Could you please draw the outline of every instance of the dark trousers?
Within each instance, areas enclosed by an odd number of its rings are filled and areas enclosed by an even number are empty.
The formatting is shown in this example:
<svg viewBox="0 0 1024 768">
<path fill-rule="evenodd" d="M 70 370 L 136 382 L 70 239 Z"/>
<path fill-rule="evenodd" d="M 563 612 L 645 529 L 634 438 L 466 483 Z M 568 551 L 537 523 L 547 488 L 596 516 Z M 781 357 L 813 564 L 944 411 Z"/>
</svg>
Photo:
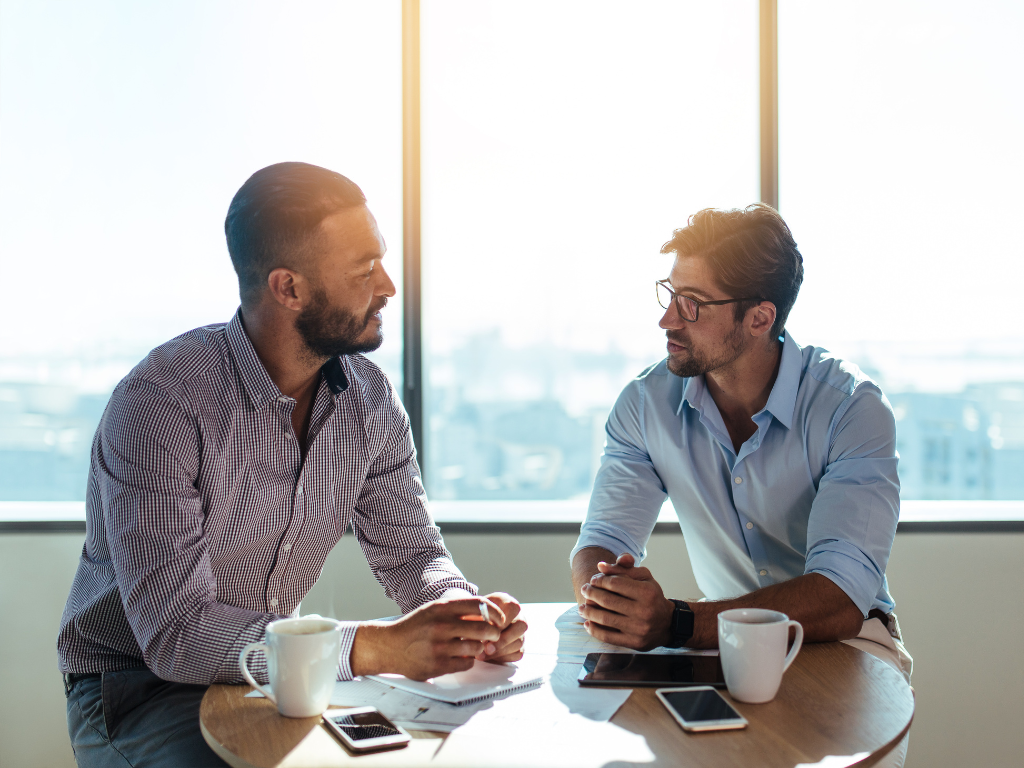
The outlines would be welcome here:
<svg viewBox="0 0 1024 768">
<path fill-rule="evenodd" d="M 77 764 L 82 767 L 161 768 L 225 766 L 224 762 L 212 752 L 200 733 L 199 708 L 207 686 L 182 684 L 165 681 L 146 669 L 132 669 L 89 676 L 76 676 L 66 688 L 68 728 Z"/>
</svg>

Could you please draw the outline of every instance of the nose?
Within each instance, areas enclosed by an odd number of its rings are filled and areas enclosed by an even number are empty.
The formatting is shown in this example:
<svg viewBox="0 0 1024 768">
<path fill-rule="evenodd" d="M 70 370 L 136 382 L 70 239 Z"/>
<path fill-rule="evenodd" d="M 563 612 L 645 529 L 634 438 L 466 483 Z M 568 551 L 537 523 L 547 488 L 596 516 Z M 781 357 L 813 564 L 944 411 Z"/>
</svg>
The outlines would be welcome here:
<svg viewBox="0 0 1024 768">
<path fill-rule="evenodd" d="M 682 328 L 685 322 L 681 317 L 673 303 L 664 313 L 659 323 L 660 328 L 668 330 Z"/>
<path fill-rule="evenodd" d="M 388 297 L 393 297 L 396 293 L 396 287 L 381 263 L 381 271 L 382 279 L 378 288 L 375 292 L 378 295 L 382 295 Z"/>
</svg>

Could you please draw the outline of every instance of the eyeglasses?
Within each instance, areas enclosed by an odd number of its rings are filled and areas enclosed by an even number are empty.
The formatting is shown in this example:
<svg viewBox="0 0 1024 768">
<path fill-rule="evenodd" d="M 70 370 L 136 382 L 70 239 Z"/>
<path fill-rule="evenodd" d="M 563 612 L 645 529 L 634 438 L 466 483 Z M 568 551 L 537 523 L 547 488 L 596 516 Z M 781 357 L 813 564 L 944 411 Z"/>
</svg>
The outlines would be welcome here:
<svg viewBox="0 0 1024 768">
<path fill-rule="evenodd" d="M 695 323 L 698 319 L 700 307 L 708 305 L 720 305 L 745 301 L 764 301 L 759 297 L 751 297 L 709 301 L 701 301 L 672 290 L 670 283 L 666 280 L 656 281 L 656 290 L 659 303 L 666 310 L 674 303 L 678 313 L 683 320 Z"/>
</svg>

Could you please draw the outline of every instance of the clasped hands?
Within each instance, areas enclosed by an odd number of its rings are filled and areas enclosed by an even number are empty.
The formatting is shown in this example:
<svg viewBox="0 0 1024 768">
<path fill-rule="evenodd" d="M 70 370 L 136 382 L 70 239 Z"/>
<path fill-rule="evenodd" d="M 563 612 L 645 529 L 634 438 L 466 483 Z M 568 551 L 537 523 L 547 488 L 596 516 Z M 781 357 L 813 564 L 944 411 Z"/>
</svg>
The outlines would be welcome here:
<svg viewBox="0 0 1024 768">
<path fill-rule="evenodd" d="M 395 622 L 365 622 L 357 631 L 351 654 L 351 669 L 356 676 L 386 672 L 402 674 L 411 679 L 424 680 L 440 675 L 470 669 L 476 659 L 497 663 L 512 662 L 522 659 L 526 622 L 519 618 L 520 605 L 512 596 L 499 592 L 480 597 L 437 600 L 419 607 Z M 484 622 L 480 606 L 486 603 L 489 622 Z"/>
<path fill-rule="evenodd" d="M 585 620 L 584 625 L 589 634 L 600 641 L 641 651 L 647 651 L 670 642 L 670 630 L 674 604 L 664 596 L 662 589 L 647 568 L 635 566 L 634 557 L 624 553 L 614 563 L 598 562 L 599 573 L 593 575 L 588 583 L 583 584 L 580 589 L 584 601 L 578 611 Z"/>
</svg>

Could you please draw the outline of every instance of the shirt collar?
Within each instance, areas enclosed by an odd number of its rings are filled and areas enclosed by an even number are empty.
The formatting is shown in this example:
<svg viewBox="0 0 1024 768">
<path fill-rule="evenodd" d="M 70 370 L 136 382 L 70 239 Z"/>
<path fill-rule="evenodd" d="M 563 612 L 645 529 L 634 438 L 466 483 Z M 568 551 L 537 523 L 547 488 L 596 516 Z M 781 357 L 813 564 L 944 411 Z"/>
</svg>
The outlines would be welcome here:
<svg viewBox="0 0 1024 768">
<path fill-rule="evenodd" d="M 762 412 L 768 412 L 788 429 L 791 429 L 801 375 L 801 356 L 799 347 L 787 331 L 785 331 L 779 371 L 766 405 Z M 704 375 L 689 377 L 684 385 L 680 404 L 677 409 L 677 415 L 682 412 L 683 405 L 688 404 L 703 414 L 703 399 L 706 393 L 706 386 Z"/>
<path fill-rule="evenodd" d="M 255 350 L 244 328 L 240 307 L 226 327 L 226 334 L 228 345 L 247 393 L 254 406 L 259 407 L 282 396 L 280 390 L 270 377 Z M 320 370 L 332 394 L 336 397 L 348 388 L 349 384 L 340 357 L 329 359 Z"/>
<path fill-rule="evenodd" d="M 787 429 L 791 428 L 794 418 L 796 402 L 802 372 L 802 358 L 799 346 L 785 330 L 779 372 L 764 410 L 770 412 L 774 418 L 784 425 Z"/>
</svg>

